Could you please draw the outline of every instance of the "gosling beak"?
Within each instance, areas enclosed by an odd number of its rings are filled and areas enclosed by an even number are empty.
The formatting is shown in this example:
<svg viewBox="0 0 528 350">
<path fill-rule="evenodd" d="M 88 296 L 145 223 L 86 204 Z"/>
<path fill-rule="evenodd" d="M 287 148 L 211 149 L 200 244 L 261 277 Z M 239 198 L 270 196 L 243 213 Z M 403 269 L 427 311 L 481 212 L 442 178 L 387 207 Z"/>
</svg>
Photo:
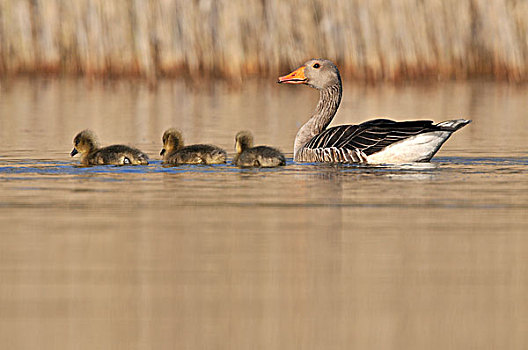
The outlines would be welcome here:
<svg viewBox="0 0 528 350">
<path fill-rule="evenodd" d="M 163 156 L 164 155 L 166 151 L 165 148 L 163 148 L 160 153 L 160 156 Z"/>
<path fill-rule="evenodd" d="M 75 148 L 74 147 L 70 154 L 71 157 L 76 156 L 74 155 L 78 154 L 78 150 Z"/>
<path fill-rule="evenodd" d="M 305 70 L 305 66 L 301 66 L 301 67 L 297 69 L 289 74 L 278 78 L 277 84 L 278 83 L 300 84 L 306 83 L 307 79 L 304 72 Z"/>
</svg>

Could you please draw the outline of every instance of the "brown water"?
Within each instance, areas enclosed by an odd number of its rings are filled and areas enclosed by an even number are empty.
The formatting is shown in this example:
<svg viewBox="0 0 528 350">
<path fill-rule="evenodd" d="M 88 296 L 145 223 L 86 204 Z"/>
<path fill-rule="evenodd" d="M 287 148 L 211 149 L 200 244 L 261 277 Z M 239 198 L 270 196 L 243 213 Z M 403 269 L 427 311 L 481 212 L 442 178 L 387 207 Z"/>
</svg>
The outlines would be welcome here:
<svg viewBox="0 0 528 350">
<path fill-rule="evenodd" d="M 309 88 L 279 86 L 269 81 L 249 82 L 241 92 L 218 83 L 195 89 L 178 82 L 165 82 L 154 92 L 134 81 L 87 85 L 84 81 L 16 80 L 2 85 L 0 99 L 0 344 L 7 349 L 528 349 L 528 116 L 526 110 L 527 87 L 478 82 L 429 85 L 366 87 L 346 84 L 343 105 L 333 124 L 356 123 L 379 115 L 400 119 L 430 118 L 439 121 L 460 116 L 472 118 L 474 122 L 454 135 L 429 165 L 392 167 L 334 166 L 292 163 L 291 151 L 294 135 L 314 107 L 318 95 Z M 164 168 L 158 161 L 162 132 L 173 125 L 183 130 L 188 143 L 212 142 L 232 152 L 234 134 L 241 129 L 252 129 L 258 143 L 276 145 L 289 154 L 288 166 L 278 170 L 240 170 L 230 166 Z M 132 143 L 150 154 L 154 161 L 147 167 L 77 167 L 79 160 L 68 156 L 74 134 L 87 127 L 96 131 L 103 144 Z"/>
</svg>

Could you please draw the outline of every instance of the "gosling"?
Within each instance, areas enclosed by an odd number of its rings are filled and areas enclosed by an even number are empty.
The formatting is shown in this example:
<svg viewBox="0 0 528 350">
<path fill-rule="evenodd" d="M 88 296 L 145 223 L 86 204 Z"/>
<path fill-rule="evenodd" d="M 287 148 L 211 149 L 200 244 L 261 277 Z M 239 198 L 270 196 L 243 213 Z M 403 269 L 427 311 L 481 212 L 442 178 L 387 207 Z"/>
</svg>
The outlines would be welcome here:
<svg viewBox="0 0 528 350">
<path fill-rule="evenodd" d="M 214 145 L 200 144 L 185 146 L 181 132 L 174 128 L 170 128 L 164 132 L 162 137 L 163 147 L 160 153 L 163 164 L 177 165 L 186 164 L 201 164 L 205 165 L 226 163 L 227 156 L 226 151 Z"/>
<path fill-rule="evenodd" d="M 123 145 L 113 145 L 102 148 L 99 148 L 95 134 L 90 130 L 83 130 L 75 136 L 73 141 L 74 147 L 70 154 L 72 157 L 79 153 L 81 154 L 81 165 L 148 165 L 148 156 L 141 151 L 135 148 Z"/>
<path fill-rule="evenodd" d="M 266 146 L 259 146 L 253 147 L 253 135 L 248 131 L 241 131 L 236 134 L 235 141 L 235 146 L 236 154 L 232 162 L 239 167 L 271 167 L 284 166 L 286 162 L 284 155 L 278 150 L 274 148 Z"/>
</svg>

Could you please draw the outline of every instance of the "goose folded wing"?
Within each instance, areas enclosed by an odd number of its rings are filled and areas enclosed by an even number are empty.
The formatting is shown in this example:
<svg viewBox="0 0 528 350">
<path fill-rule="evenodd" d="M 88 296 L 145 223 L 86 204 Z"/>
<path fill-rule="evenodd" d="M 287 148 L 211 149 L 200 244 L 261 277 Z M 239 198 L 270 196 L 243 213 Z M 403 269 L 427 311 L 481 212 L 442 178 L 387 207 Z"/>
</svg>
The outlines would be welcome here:
<svg viewBox="0 0 528 350">
<path fill-rule="evenodd" d="M 356 152 L 360 152 L 367 156 L 378 152 L 392 144 L 410 137 L 426 132 L 436 131 L 440 129 L 429 120 L 398 122 L 386 119 L 376 119 L 357 125 L 343 125 L 330 128 L 312 138 L 304 147 L 312 150 L 333 148 L 336 149 L 344 149 Z"/>
</svg>

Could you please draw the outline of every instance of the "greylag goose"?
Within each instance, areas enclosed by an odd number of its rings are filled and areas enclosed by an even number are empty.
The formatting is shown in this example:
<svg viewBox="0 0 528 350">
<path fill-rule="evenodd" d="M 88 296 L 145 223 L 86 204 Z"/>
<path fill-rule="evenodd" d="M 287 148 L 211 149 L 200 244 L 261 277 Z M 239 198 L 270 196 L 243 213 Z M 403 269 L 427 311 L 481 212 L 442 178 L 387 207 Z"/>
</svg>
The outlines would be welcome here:
<svg viewBox="0 0 528 350">
<path fill-rule="evenodd" d="M 235 143 L 236 154 L 233 160 L 234 164 L 240 167 L 273 167 L 282 166 L 286 164 L 285 156 L 278 150 L 274 148 L 266 146 L 259 146 L 253 147 L 253 135 L 248 131 L 241 131 L 236 134 Z"/>
<path fill-rule="evenodd" d="M 81 165 L 148 165 L 148 157 L 146 154 L 135 148 L 123 145 L 113 145 L 102 148 L 99 148 L 95 134 L 90 130 L 83 130 L 75 136 L 73 141 L 74 147 L 70 154 L 72 157 L 79 153 L 81 154 Z"/>
<path fill-rule="evenodd" d="M 181 132 L 176 129 L 172 128 L 165 131 L 162 137 L 163 147 L 160 153 L 162 157 L 163 164 L 170 164 L 174 165 L 187 164 L 221 164 L 226 162 L 226 151 L 216 146 L 203 144 L 199 144 L 184 146 L 183 138 Z"/>
<path fill-rule="evenodd" d="M 386 119 L 374 119 L 358 125 L 342 125 L 326 129 L 336 113 L 342 97 L 342 84 L 339 72 L 335 64 L 328 60 L 322 59 L 312 59 L 289 74 L 278 78 L 278 83 L 305 84 L 320 91 L 320 97 L 314 114 L 299 130 L 296 136 L 294 146 L 294 160 L 300 162 L 370 163 L 374 164 L 391 163 L 426 162 L 430 160 L 452 133 L 471 122 L 471 120 L 460 119 L 444 121 L 436 124 L 429 120 L 419 120 L 398 122 Z"/>
</svg>

